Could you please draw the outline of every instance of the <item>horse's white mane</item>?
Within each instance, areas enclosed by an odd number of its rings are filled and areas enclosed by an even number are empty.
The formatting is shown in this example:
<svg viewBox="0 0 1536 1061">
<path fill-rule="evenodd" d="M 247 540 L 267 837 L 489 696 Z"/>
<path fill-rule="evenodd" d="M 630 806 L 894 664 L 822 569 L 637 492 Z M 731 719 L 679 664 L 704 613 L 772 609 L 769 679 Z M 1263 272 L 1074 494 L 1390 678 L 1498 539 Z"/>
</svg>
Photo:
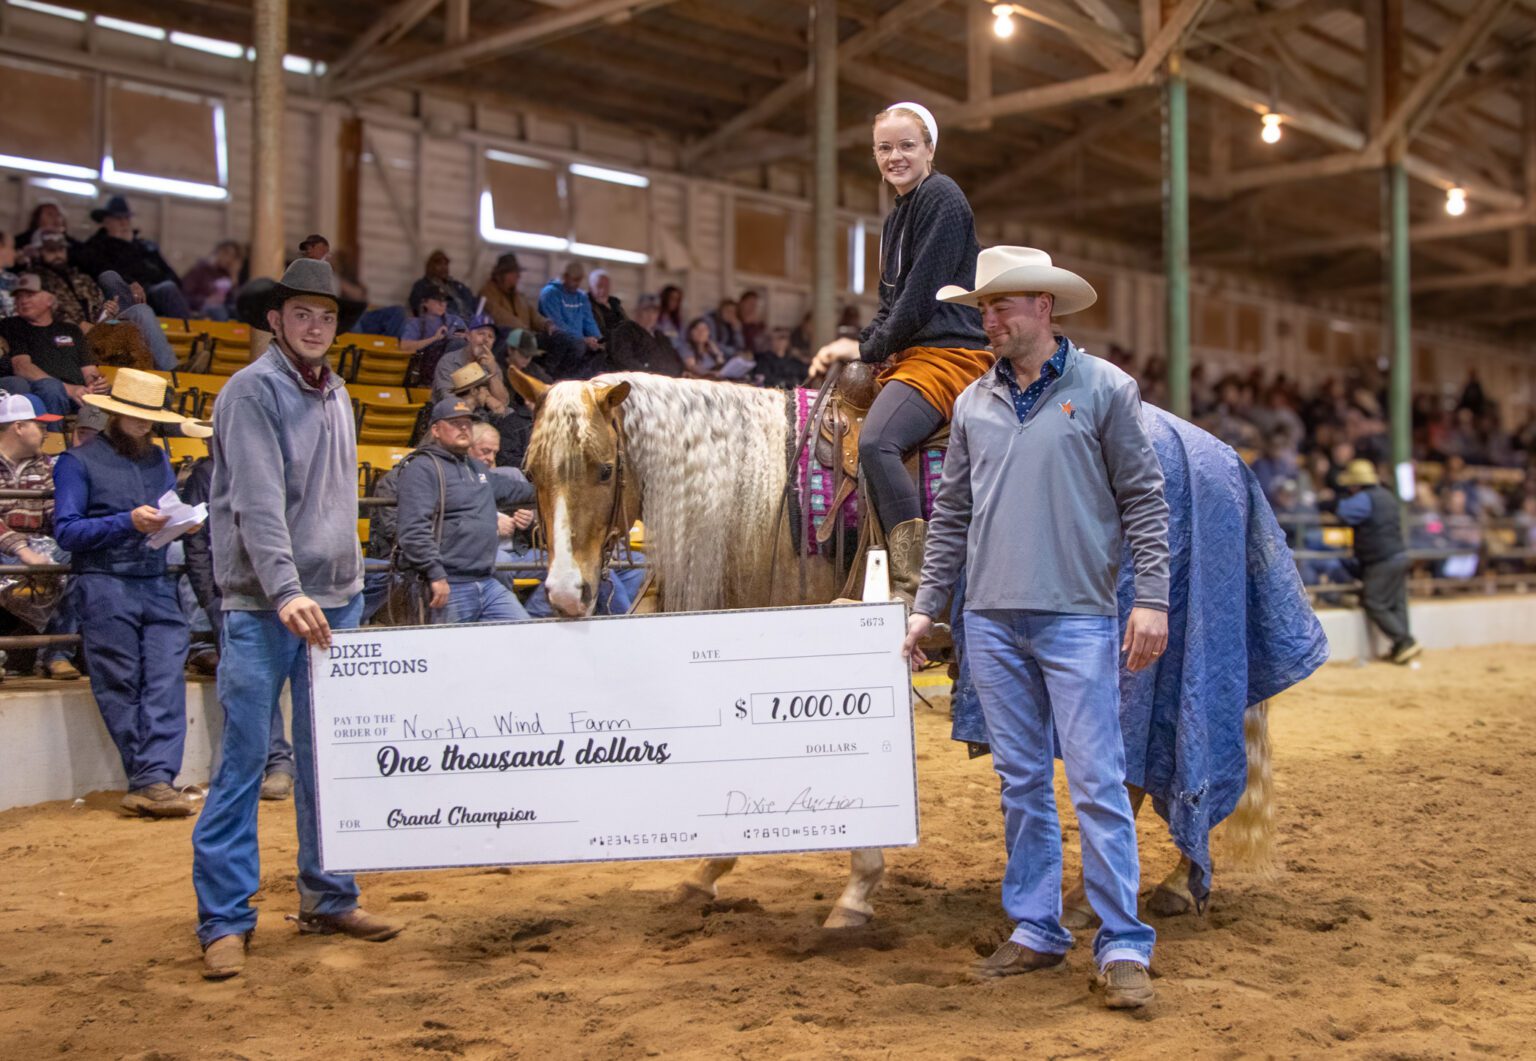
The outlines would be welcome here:
<svg viewBox="0 0 1536 1061">
<path fill-rule="evenodd" d="M 777 536 L 775 522 L 786 477 L 788 433 L 784 392 L 743 385 L 671 378 L 642 372 L 603 375 L 594 382 L 628 382 L 632 389 L 621 407 L 630 470 L 642 492 L 647 561 L 658 578 L 665 611 L 699 610 L 767 603 L 753 598 L 764 593 Z M 552 413 L 548 400 L 541 415 Z"/>
</svg>

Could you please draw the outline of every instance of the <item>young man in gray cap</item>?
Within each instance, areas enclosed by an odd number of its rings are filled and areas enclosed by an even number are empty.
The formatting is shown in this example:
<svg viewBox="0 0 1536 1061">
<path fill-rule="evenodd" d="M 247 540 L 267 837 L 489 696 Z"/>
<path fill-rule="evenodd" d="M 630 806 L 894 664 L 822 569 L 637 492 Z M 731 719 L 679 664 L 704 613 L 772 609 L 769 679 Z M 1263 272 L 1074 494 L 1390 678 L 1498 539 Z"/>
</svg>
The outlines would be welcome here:
<svg viewBox="0 0 1536 1061">
<path fill-rule="evenodd" d="M 504 476 L 491 474 L 486 465 L 468 455 L 472 442 L 473 408 L 467 399 L 450 397 L 434 405 L 429 428 L 432 439 L 403 461 L 399 474 L 397 516 L 399 550 L 406 565 L 422 574 L 429 581 L 432 623 L 476 623 L 527 619 L 527 611 L 494 573 L 498 543 L 497 506 L 511 506 L 531 500 L 531 488 Z"/>
<path fill-rule="evenodd" d="M 215 571 L 225 613 L 218 687 L 226 717 L 220 766 L 194 836 L 194 868 L 205 979 L 225 979 L 241 972 L 257 917 L 249 897 L 260 888 L 257 810 L 267 759 L 271 714 L 285 682 L 291 682 L 293 744 L 297 769 L 294 796 L 298 837 L 299 931 L 383 942 L 399 933 L 399 927 L 360 909 L 354 877 L 326 872 L 321 866 L 316 815 L 307 646 L 329 648 L 332 630 L 356 626 L 362 605 L 362 563 L 356 527 L 357 458 L 353 414 L 344 383 L 327 367 L 326 356 L 338 329 L 339 289 L 329 264 L 305 258 L 293 262 L 272 290 L 265 318 L 274 342 L 263 356 L 233 376 L 220 394 L 211 447 L 215 467 L 210 503 Z"/>
</svg>

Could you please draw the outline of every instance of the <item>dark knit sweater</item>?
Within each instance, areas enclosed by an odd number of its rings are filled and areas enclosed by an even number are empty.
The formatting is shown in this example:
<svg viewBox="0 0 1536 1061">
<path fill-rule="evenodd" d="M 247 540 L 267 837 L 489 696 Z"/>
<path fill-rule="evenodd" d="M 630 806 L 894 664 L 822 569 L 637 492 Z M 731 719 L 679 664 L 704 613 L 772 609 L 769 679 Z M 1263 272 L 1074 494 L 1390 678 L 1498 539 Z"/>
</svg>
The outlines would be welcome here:
<svg viewBox="0 0 1536 1061">
<path fill-rule="evenodd" d="M 937 290 L 952 283 L 972 289 L 979 248 L 972 212 L 962 191 L 951 178 L 935 172 L 909 194 L 898 197 L 883 227 L 879 282 L 879 306 L 874 320 L 860 335 L 860 358 L 867 362 L 880 362 L 903 350 L 919 346 L 985 350 L 988 344 L 977 309 L 936 301 Z"/>
</svg>

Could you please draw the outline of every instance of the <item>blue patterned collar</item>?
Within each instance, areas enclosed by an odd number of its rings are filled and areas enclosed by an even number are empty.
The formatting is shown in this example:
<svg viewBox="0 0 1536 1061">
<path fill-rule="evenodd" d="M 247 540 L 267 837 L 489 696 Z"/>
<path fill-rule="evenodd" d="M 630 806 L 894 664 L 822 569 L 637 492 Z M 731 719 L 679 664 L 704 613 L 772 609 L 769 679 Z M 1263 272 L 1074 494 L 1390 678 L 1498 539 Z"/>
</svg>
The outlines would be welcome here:
<svg viewBox="0 0 1536 1061">
<path fill-rule="evenodd" d="M 999 358 L 996 364 L 997 375 L 1006 385 L 1019 422 L 1024 423 L 1041 396 L 1054 380 L 1060 378 L 1064 373 L 1070 344 L 1068 338 L 1061 336 L 1055 354 L 1042 365 L 1039 376 L 1026 387 L 1020 385 L 1013 363 L 1008 358 Z"/>
</svg>

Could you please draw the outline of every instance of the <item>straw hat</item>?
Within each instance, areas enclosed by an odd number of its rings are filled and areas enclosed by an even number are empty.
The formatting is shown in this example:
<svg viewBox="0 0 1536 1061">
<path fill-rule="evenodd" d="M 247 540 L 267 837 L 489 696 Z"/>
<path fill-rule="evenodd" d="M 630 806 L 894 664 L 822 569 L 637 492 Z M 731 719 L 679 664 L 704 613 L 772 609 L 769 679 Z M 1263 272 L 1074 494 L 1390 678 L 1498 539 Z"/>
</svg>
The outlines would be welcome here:
<svg viewBox="0 0 1536 1061">
<path fill-rule="evenodd" d="M 1089 308 L 1097 301 L 1097 294 L 1091 285 L 1077 274 L 1053 265 L 1050 256 L 1041 250 L 1023 247 L 999 246 L 982 250 L 976 264 L 977 288 L 968 291 L 957 285 L 949 285 L 939 290 L 936 297 L 941 301 L 976 307 L 982 298 L 1025 293 L 1048 293 L 1054 296 L 1053 316 L 1059 317 Z"/>
<path fill-rule="evenodd" d="M 1365 487 L 1378 485 L 1380 478 L 1375 465 L 1368 459 L 1356 459 L 1350 461 L 1342 472 L 1338 475 L 1337 481 L 1341 486 L 1358 487 Z"/>
<path fill-rule="evenodd" d="M 82 401 L 114 414 L 124 415 L 164 424 L 184 424 L 188 419 L 164 407 L 169 387 L 164 379 L 150 373 L 129 368 L 120 368 L 115 376 L 109 395 L 87 394 L 82 397 Z"/>
<path fill-rule="evenodd" d="M 451 390 L 456 395 L 462 395 L 492 378 L 490 372 L 479 361 L 474 361 L 455 370 L 451 376 Z"/>
</svg>

